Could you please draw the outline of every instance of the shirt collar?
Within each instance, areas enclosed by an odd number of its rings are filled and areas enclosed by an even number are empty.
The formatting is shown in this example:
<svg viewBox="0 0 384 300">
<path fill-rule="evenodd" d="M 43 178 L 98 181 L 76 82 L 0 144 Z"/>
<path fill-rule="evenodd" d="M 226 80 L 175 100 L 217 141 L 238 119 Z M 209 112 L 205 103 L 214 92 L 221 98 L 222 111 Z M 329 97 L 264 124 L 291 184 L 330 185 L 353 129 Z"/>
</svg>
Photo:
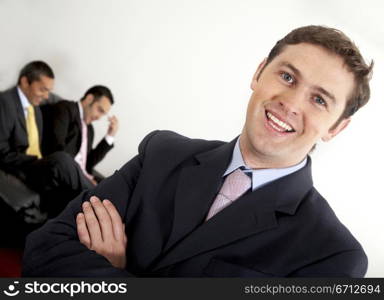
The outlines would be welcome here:
<svg viewBox="0 0 384 300">
<path fill-rule="evenodd" d="M 79 100 L 78 104 L 80 116 L 80 120 L 83 122 L 84 121 L 83 118 L 84 115 L 83 108 L 80 101 Z"/>
<path fill-rule="evenodd" d="M 252 171 L 252 189 L 253 191 L 258 188 L 263 186 L 268 183 L 290 174 L 297 171 L 305 166 L 307 162 L 307 158 L 295 165 L 290 167 L 285 168 L 257 169 L 252 169 L 247 166 L 244 161 L 240 150 L 239 139 L 241 138 L 238 138 L 233 151 L 232 159 L 227 169 L 223 175 L 223 177 L 227 175 L 232 172 L 238 168 L 243 167 L 247 170 Z"/>
<path fill-rule="evenodd" d="M 19 98 L 20 98 L 21 104 L 23 108 L 24 111 L 27 111 L 28 107 L 31 105 L 27 98 L 23 92 L 20 88 L 21 87 L 17 86 L 17 90 Z"/>
</svg>

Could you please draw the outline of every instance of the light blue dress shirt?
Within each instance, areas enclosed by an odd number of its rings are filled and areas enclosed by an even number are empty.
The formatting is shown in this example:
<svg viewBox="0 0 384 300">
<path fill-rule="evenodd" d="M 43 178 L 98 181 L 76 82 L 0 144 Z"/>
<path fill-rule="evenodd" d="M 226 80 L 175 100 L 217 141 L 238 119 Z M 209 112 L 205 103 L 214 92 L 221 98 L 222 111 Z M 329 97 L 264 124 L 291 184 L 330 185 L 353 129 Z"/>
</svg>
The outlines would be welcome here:
<svg viewBox="0 0 384 300">
<path fill-rule="evenodd" d="M 285 168 L 257 169 L 252 169 L 245 165 L 242 154 L 241 154 L 239 142 L 240 138 L 238 138 L 235 146 L 233 152 L 232 159 L 227 169 L 223 175 L 224 177 L 240 167 L 244 167 L 245 168 L 244 172 L 252 172 L 252 191 L 280 178 L 290 174 L 297 171 L 305 166 L 307 162 L 307 157 L 301 162 L 293 166 Z"/>
</svg>

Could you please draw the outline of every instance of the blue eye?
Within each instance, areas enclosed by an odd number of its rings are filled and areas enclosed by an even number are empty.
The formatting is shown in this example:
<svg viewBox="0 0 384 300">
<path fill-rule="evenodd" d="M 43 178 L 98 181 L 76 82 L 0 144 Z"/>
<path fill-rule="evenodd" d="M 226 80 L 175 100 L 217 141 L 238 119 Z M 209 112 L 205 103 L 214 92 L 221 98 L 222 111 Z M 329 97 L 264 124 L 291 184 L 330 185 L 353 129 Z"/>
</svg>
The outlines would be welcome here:
<svg viewBox="0 0 384 300">
<path fill-rule="evenodd" d="M 319 96 L 315 96 L 315 98 L 314 98 L 316 103 L 321 105 L 323 106 L 327 106 L 327 104 L 323 98 Z"/>
<path fill-rule="evenodd" d="M 281 76 L 283 80 L 291 84 L 294 83 L 294 79 L 289 73 L 283 72 L 282 72 L 280 76 Z"/>
</svg>

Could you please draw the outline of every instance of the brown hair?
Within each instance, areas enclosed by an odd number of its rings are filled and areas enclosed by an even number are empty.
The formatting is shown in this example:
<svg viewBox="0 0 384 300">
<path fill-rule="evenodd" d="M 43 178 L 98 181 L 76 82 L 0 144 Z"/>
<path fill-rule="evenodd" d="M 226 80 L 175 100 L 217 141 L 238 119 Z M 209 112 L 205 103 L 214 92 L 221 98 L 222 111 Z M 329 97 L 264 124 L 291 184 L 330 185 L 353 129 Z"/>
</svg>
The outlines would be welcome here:
<svg viewBox="0 0 384 300">
<path fill-rule="evenodd" d="M 22 67 L 24 68 L 20 71 L 18 80 L 18 84 L 20 84 L 21 80 L 22 77 L 26 77 L 28 81 L 29 85 L 30 84 L 35 81 L 39 81 L 41 77 L 41 76 L 45 76 L 49 78 L 54 79 L 55 77 L 53 72 L 51 68 L 48 64 L 43 61 L 33 61 Z"/>
<path fill-rule="evenodd" d="M 287 45 L 292 45 L 302 43 L 308 43 L 320 46 L 328 50 L 332 53 L 339 55 L 343 60 L 349 71 L 353 73 L 355 81 L 355 86 L 342 114 L 334 126 L 336 126 L 340 121 L 353 115 L 354 113 L 368 102 L 370 95 L 369 80 L 371 79 L 373 64 L 372 60 L 369 65 L 365 62 L 357 46 L 342 32 L 336 29 L 323 26 L 316 26 L 312 25 L 295 29 L 288 34 L 282 39 L 277 42 L 268 55 L 266 65 L 270 63 L 276 56 L 282 52 Z"/>
<path fill-rule="evenodd" d="M 82 101 L 90 94 L 94 96 L 94 100 L 92 102 L 99 100 L 101 97 L 106 96 L 112 106 L 114 103 L 114 98 L 111 91 L 108 87 L 101 85 L 96 85 L 94 86 L 93 86 L 86 91 L 84 95 L 80 100 L 81 101 Z"/>
</svg>

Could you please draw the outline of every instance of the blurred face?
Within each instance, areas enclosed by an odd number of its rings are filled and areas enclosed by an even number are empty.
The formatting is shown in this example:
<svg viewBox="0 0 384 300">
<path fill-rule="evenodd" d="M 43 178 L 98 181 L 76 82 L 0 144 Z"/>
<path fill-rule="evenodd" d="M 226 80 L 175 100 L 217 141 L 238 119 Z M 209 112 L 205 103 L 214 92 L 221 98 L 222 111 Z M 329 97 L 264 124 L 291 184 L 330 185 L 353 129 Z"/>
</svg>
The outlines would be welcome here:
<svg viewBox="0 0 384 300">
<path fill-rule="evenodd" d="M 289 45 L 267 65 L 263 62 L 256 73 L 251 84 L 252 94 L 248 105 L 246 120 L 240 140 L 240 146 L 245 161 L 250 167 L 259 168 L 274 168 L 291 166 L 300 162 L 308 153 L 318 140 L 329 141 L 348 125 L 350 119 L 345 119 L 333 129 L 333 127 L 343 111 L 354 86 L 354 78 L 352 73 L 348 71 L 344 65 L 342 58 L 329 52 L 321 47 L 305 43 L 295 45 Z"/>
<path fill-rule="evenodd" d="M 52 90 L 54 85 L 54 79 L 50 78 L 46 76 L 40 76 L 39 80 L 29 83 L 26 77 L 22 77 L 20 81 L 20 87 L 23 92 L 27 98 L 31 105 L 36 106 L 40 105 L 43 100 L 48 98 L 49 94 Z"/>
<path fill-rule="evenodd" d="M 111 104 L 108 98 L 104 96 L 94 101 L 94 96 L 92 95 L 87 95 L 87 96 L 82 102 L 83 107 L 84 111 L 84 121 L 88 124 L 92 123 L 92 122 L 97 120 L 108 113 L 111 107 Z"/>
</svg>

